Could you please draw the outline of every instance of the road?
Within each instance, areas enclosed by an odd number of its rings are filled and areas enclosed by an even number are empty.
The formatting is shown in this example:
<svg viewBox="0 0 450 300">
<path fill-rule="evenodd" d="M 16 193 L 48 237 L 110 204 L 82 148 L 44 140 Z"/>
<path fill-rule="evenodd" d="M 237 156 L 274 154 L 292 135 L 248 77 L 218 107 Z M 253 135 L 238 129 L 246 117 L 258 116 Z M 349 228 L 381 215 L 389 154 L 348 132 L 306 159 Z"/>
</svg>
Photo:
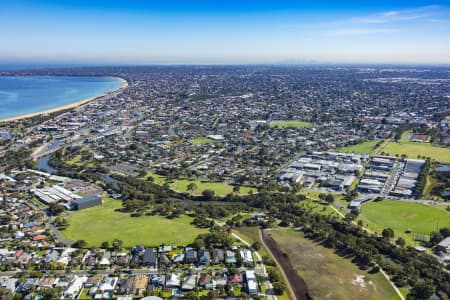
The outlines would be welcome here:
<svg viewBox="0 0 450 300">
<path fill-rule="evenodd" d="M 256 264 L 258 267 L 262 272 L 264 276 L 264 283 L 266 291 L 266 295 L 262 294 L 262 296 L 266 296 L 269 299 L 273 300 L 277 300 L 278 298 L 272 293 L 273 289 L 273 287 L 270 281 L 269 281 L 267 272 L 261 256 L 257 251 L 254 251 L 255 256 L 257 257 L 257 261 Z M 250 248 L 251 247 L 250 243 L 235 233 L 234 232 L 230 234 L 238 240 Z"/>
<path fill-rule="evenodd" d="M 256 251 L 252 252 L 254 253 L 257 259 L 256 265 L 258 270 L 258 268 L 262 271 L 266 292 L 266 294 L 260 294 L 260 296 L 264 296 L 268 298 L 270 300 L 278 300 L 277 296 L 273 294 L 273 287 L 270 281 L 269 281 L 267 272 L 266 267 L 263 262 L 263 260 L 260 254 Z M 251 244 L 236 233 L 232 232 L 231 234 L 234 238 L 238 240 L 248 247 L 251 248 Z M 219 222 L 215 220 L 215 223 L 221 227 L 225 226 L 225 223 L 221 222 Z M 289 285 L 289 283 L 286 284 Z"/>
</svg>

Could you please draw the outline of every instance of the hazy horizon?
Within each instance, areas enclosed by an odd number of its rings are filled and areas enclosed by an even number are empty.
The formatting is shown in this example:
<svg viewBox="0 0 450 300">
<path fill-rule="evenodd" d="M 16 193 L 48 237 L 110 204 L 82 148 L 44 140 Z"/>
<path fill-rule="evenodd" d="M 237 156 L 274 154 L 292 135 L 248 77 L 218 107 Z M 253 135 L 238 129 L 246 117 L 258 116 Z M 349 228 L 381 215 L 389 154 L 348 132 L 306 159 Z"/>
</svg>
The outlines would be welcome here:
<svg viewBox="0 0 450 300">
<path fill-rule="evenodd" d="M 339 3 L 321 0 L 312 2 L 286 1 L 247 1 L 243 3 L 235 0 L 211 4 L 207 1 L 141 1 L 95 0 L 91 1 L 19 0 L 11 1 L 5 0 L 0 3 L 0 26 L 3 42 L 0 51 L 0 64 L 146 65 L 218 65 L 255 64 L 431 64 L 450 64 L 450 6 L 448 2 L 420 0 L 408 1 L 345 1 Z"/>
</svg>

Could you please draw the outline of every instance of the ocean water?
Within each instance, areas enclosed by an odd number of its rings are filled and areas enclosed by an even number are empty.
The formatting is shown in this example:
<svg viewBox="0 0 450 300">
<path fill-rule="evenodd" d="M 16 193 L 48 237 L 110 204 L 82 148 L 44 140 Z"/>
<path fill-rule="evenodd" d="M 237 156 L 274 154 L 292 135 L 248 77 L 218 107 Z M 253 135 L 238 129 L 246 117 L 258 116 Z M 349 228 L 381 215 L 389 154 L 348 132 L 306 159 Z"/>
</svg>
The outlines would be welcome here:
<svg viewBox="0 0 450 300">
<path fill-rule="evenodd" d="M 118 78 L 108 77 L 63 76 L 0 76 L 0 120 L 19 116 L 31 113 L 44 111 L 77 102 L 104 94 L 121 88 L 123 84 Z"/>
</svg>

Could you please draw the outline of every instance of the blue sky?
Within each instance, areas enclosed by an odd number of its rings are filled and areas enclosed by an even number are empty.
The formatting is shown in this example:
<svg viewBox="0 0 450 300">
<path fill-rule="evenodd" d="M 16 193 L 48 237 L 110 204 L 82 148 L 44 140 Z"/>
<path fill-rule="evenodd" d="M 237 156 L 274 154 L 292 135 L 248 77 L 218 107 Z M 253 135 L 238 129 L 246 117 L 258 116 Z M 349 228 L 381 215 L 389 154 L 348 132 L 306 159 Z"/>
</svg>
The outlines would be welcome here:
<svg viewBox="0 0 450 300">
<path fill-rule="evenodd" d="M 82 0 L 1 0 L 0 5 L 0 61 L 7 62 L 142 64 L 164 64 L 168 63 L 205 64 L 317 62 L 349 63 L 450 63 L 450 1 L 402 0 L 356 1 L 282 1 L 235 1 L 190 1 Z"/>
</svg>

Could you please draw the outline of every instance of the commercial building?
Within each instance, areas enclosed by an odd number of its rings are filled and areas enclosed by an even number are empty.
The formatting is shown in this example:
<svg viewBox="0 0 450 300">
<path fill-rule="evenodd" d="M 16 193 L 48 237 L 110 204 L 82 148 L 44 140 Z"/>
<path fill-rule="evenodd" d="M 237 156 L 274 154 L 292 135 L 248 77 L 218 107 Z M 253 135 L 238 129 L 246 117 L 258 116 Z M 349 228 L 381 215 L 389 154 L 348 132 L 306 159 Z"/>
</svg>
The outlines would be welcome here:
<svg viewBox="0 0 450 300">
<path fill-rule="evenodd" d="M 102 199 L 100 196 L 94 195 L 92 196 L 90 196 L 79 199 L 74 200 L 71 204 L 72 209 L 77 210 L 85 209 L 88 208 L 99 205 L 102 205 Z"/>
</svg>

